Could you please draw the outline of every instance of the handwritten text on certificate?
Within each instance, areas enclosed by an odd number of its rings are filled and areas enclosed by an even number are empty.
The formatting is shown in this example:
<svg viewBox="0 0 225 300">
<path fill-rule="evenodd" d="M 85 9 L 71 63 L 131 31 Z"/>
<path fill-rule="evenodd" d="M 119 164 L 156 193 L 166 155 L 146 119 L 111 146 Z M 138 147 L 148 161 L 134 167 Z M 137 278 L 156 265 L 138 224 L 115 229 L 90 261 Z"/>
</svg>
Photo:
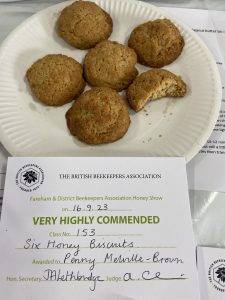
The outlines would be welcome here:
<svg viewBox="0 0 225 300">
<path fill-rule="evenodd" d="M 152 299 L 150 295 L 154 295 L 154 299 L 199 299 L 195 260 L 195 251 L 189 206 L 184 159 L 176 158 L 53 158 L 10 158 L 8 166 L 1 224 L 1 246 L 0 250 L 1 284 L 5 300 L 24 299 L 63 299 L 62 297 L 69 299 Z"/>
</svg>

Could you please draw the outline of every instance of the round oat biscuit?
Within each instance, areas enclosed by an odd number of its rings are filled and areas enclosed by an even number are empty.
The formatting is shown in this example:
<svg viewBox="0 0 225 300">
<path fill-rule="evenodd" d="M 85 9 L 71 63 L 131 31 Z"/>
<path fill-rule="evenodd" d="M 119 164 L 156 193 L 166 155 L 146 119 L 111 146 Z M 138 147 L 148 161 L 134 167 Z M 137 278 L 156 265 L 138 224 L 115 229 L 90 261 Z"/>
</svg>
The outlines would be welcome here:
<svg viewBox="0 0 225 300">
<path fill-rule="evenodd" d="M 72 135 L 76 136 L 80 140 L 88 144 L 99 144 L 113 142 L 123 137 L 129 128 L 130 123 L 130 119 L 127 107 L 116 91 L 106 87 L 97 87 L 83 93 L 75 102 L 66 114 L 67 125 Z"/>
<path fill-rule="evenodd" d="M 38 60 L 27 70 L 26 75 L 31 90 L 36 97 L 42 102 L 47 105 L 54 106 L 60 106 L 71 101 L 80 94 L 83 90 L 85 86 L 85 82 L 82 75 L 83 71 L 82 66 L 77 61 L 70 57 L 64 55 L 58 54 L 50 54 Z"/>
<path fill-rule="evenodd" d="M 88 49 L 94 47 L 98 43 L 104 40 L 107 40 L 112 33 L 113 23 L 110 15 L 93 2 L 87 1 L 76 1 L 69 6 L 64 8 L 59 17 L 57 23 L 57 31 L 60 36 L 68 43 L 73 46 L 79 49 Z"/>
<path fill-rule="evenodd" d="M 126 92 L 127 94 L 127 99 L 131 108 L 136 111 L 141 110 L 149 100 L 155 100 L 164 97 L 183 97 L 186 93 L 186 85 L 182 78 L 166 70 L 162 69 L 153 69 L 139 75 L 129 87 Z"/>
<path fill-rule="evenodd" d="M 84 63 L 84 72 L 86 79 L 92 86 L 109 87 L 118 91 L 120 91 L 127 88 L 138 74 L 138 72 L 134 65 L 137 63 L 137 56 L 134 50 L 124 45 L 111 41 L 103 41 L 94 48 L 89 50 L 85 58 Z"/>
<path fill-rule="evenodd" d="M 166 19 L 158 19 L 140 25 L 133 30 L 130 36 L 128 43 L 129 47 L 133 48 L 137 52 L 139 63 L 152 67 L 159 68 L 169 64 L 176 60 L 181 53 L 184 46 L 184 40 L 180 33 L 178 29 L 170 20 Z"/>
</svg>

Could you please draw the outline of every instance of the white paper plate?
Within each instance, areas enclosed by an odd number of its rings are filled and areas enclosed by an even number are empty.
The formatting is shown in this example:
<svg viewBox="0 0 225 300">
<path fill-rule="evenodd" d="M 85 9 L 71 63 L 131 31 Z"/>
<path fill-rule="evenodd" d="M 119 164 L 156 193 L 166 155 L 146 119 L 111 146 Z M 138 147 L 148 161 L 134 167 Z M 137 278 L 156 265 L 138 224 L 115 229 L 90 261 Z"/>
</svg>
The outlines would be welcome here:
<svg viewBox="0 0 225 300">
<path fill-rule="evenodd" d="M 128 132 L 125 137 L 114 143 L 97 146 L 89 146 L 80 142 L 69 134 L 65 120 L 65 113 L 72 104 L 69 104 L 59 108 L 47 107 L 35 100 L 30 93 L 24 78 L 27 68 L 37 59 L 49 53 L 62 53 L 73 57 L 81 62 L 87 51 L 75 50 L 58 37 L 55 31 L 55 23 L 60 11 L 72 1 L 68 1 L 48 8 L 33 16 L 20 25 L 6 40 L 0 49 L 0 138 L 5 147 L 12 155 L 23 156 L 155 156 L 184 156 L 188 162 L 202 147 L 211 133 L 217 120 L 221 99 L 221 86 L 219 74 L 216 64 L 207 48 L 194 32 L 171 18 L 178 25 L 185 40 L 185 47 L 180 57 L 173 63 L 165 68 L 181 75 L 188 85 L 188 95 L 181 99 L 163 99 L 147 104 L 146 110 L 136 114 L 131 111 L 131 118 L 132 122 Z M 126 44 L 130 31 L 140 23 L 158 18 L 168 17 L 167 13 L 149 4 L 126 0 L 95 0 L 97 4 L 110 13 L 113 19 L 114 25 L 113 35 L 109 38 Z M 148 69 L 144 66 L 137 65 L 140 72 Z"/>
</svg>

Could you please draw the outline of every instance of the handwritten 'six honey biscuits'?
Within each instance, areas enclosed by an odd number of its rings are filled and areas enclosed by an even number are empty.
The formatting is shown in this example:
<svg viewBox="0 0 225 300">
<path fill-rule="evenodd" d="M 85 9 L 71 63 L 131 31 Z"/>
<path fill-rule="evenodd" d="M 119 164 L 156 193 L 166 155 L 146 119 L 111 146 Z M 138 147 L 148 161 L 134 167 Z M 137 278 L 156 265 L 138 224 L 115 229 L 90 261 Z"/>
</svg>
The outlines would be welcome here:
<svg viewBox="0 0 225 300">
<path fill-rule="evenodd" d="M 82 76 L 82 67 L 77 61 L 70 57 L 64 55 L 58 54 L 51 54 L 53 55 L 48 55 L 38 60 L 27 70 L 26 75 L 31 90 L 36 97 L 42 102 L 48 105 L 55 106 L 60 106 L 71 101 L 82 92 L 85 86 L 85 82 Z"/>
<path fill-rule="evenodd" d="M 173 62 L 181 53 L 184 46 L 184 40 L 180 33 L 178 29 L 170 20 L 166 19 L 159 19 L 147 22 L 135 28 L 131 34 L 128 43 L 129 47 L 133 48 L 137 52 L 139 63 L 152 67 L 160 68 Z"/>
<path fill-rule="evenodd" d="M 89 50 L 85 58 L 84 63 L 84 72 L 86 79 L 92 86 L 107 87 L 120 91 L 128 87 L 137 75 L 138 73 L 135 67 L 137 60 L 136 54 L 134 50 L 124 45 L 111 41 L 105 41 L 100 43 L 94 48 Z"/>
<path fill-rule="evenodd" d="M 58 33 L 66 42 L 75 47 L 79 49 L 88 49 L 95 46 L 98 43 L 104 40 L 108 39 L 112 32 L 113 24 L 112 20 L 109 14 L 107 13 L 97 5 L 95 3 L 87 1 L 77 1 L 63 9 L 61 13 L 57 22 L 57 29 Z"/>
<path fill-rule="evenodd" d="M 66 114 L 67 124 L 71 134 L 75 136 L 80 140 L 88 144 L 99 144 L 113 142 L 124 136 L 128 129 L 130 124 L 130 119 L 127 107 L 126 106 L 121 98 L 116 91 L 106 87 L 98 87 L 85 92 L 75 101 L 73 105 Z"/>
<path fill-rule="evenodd" d="M 178 76 L 166 70 L 162 69 L 153 69 L 139 75 L 130 86 L 127 91 L 127 98 L 130 106 L 133 110 L 138 111 L 142 109 L 149 100 L 155 100 L 164 97 L 183 97 L 186 93 L 186 85 L 179 75 Z"/>
</svg>

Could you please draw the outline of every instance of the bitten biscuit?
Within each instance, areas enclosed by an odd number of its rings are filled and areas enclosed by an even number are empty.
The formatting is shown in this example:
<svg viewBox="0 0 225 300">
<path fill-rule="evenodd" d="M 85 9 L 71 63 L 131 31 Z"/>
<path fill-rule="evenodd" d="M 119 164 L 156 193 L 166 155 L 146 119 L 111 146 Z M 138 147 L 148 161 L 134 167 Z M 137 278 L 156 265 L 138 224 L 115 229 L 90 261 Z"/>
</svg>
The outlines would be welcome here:
<svg viewBox="0 0 225 300">
<path fill-rule="evenodd" d="M 133 48 L 137 52 L 139 63 L 152 67 L 159 68 L 169 64 L 176 60 L 181 53 L 184 46 L 184 40 L 180 33 L 178 29 L 170 20 L 166 19 L 157 19 L 159 20 L 150 21 L 139 26 L 134 29 L 130 36 L 128 43 L 129 47 Z"/>
<path fill-rule="evenodd" d="M 105 41 L 100 43 L 94 48 L 89 51 L 86 56 L 84 62 L 84 72 L 86 79 L 92 86 L 109 87 L 118 91 L 120 91 L 127 88 L 138 74 L 137 70 L 135 67 L 137 60 L 136 54 L 133 49 L 123 45 L 116 42 L 109 41 Z"/>
<path fill-rule="evenodd" d="M 147 102 L 153 100 L 158 99 L 164 97 L 183 97 L 186 93 L 186 85 L 179 75 L 178 76 L 166 70 L 162 69 L 153 69 L 138 76 L 135 80 L 130 86 L 127 91 L 127 99 L 131 108 L 137 112 L 143 108 Z"/>
<path fill-rule="evenodd" d="M 130 119 L 127 107 L 126 106 L 116 91 L 106 87 L 94 88 L 84 93 L 75 101 L 73 105 L 66 114 L 67 125 L 72 135 L 76 136 L 80 140 L 88 144 L 99 144 L 113 142 L 124 136 L 128 129 L 130 124 Z"/>
<path fill-rule="evenodd" d="M 53 106 L 60 106 L 71 101 L 80 94 L 83 90 L 85 86 L 85 82 L 82 76 L 83 71 L 81 65 L 77 61 L 70 57 L 64 55 L 58 54 L 52 54 L 44 57 L 35 62 L 26 72 L 26 77 L 32 92 L 40 101 L 48 105 Z"/>
<path fill-rule="evenodd" d="M 112 32 L 113 24 L 112 20 L 109 14 L 107 13 L 97 5 L 95 3 L 87 1 L 77 1 L 65 8 L 64 8 L 59 17 L 57 23 L 57 31 L 60 36 L 68 43 L 73 46 L 79 49 L 88 49 L 95 46 L 98 43 L 104 40 L 108 39 Z"/>
</svg>

